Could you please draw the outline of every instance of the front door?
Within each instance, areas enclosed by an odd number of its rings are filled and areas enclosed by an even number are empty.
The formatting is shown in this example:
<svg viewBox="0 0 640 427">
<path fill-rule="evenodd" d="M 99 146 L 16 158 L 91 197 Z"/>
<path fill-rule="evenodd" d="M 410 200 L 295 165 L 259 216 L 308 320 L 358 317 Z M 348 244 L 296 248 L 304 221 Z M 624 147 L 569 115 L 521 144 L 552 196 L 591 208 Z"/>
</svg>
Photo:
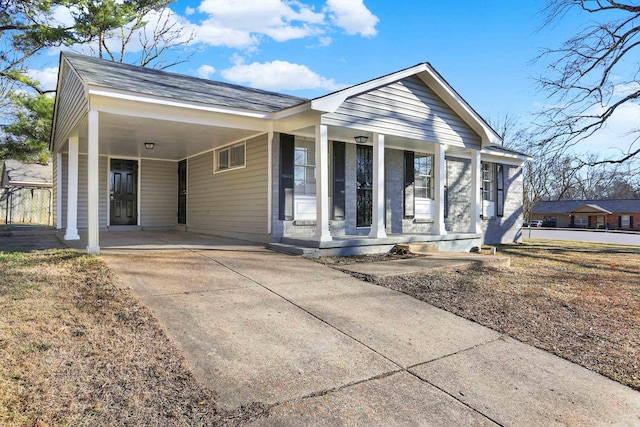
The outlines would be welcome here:
<svg viewBox="0 0 640 427">
<path fill-rule="evenodd" d="M 183 160 L 178 163 L 178 224 L 186 224 L 187 219 L 186 215 L 187 195 L 187 164 L 186 160 Z"/>
<path fill-rule="evenodd" d="M 357 189 L 357 208 L 356 212 L 357 218 L 357 227 L 366 227 L 371 225 L 372 221 L 372 207 L 373 195 L 372 191 L 373 175 L 373 149 L 369 146 L 357 145 L 357 177 L 356 181 Z"/>
<path fill-rule="evenodd" d="M 130 160 L 123 160 L 111 159 L 110 186 L 110 225 L 137 225 L 137 178 L 138 162 Z"/>
</svg>

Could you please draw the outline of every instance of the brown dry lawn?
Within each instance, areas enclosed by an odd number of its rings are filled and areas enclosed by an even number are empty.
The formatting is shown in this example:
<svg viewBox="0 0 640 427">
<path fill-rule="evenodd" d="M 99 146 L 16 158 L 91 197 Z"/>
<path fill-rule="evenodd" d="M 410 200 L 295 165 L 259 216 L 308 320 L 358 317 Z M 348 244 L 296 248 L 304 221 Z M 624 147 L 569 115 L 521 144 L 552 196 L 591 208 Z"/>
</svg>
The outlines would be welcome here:
<svg viewBox="0 0 640 427">
<path fill-rule="evenodd" d="M 499 254 L 511 256 L 511 269 L 483 269 L 471 271 L 443 271 L 420 275 L 383 279 L 379 284 L 401 291 L 446 310 L 553 353 L 636 389 L 640 390 L 640 246 L 622 246 L 602 244 L 535 240 L 526 240 L 524 244 L 498 246 Z"/>
<path fill-rule="evenodd" d="M 257 404 L 230 412 L 217 409 L 215 393 L 201 386 L 194 378 L 177 349 L 167 338 L 149 311 L 137 301 L 129 290 L 118 286 L 111 272 L 100 259 L 64 249 L 13 252 L 0 242 L 0 425 L 228 425 L 241 424 L 263 414 L 266 409 Z"/>
</svg>

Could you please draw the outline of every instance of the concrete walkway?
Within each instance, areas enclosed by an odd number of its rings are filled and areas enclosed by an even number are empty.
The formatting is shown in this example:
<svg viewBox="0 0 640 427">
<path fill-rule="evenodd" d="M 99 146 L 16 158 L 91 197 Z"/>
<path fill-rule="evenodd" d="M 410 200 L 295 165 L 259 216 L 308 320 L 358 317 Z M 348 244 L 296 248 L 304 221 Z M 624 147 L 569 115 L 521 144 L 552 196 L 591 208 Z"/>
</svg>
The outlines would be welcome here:
<svg viewBox="0 0 640 427">
<path fill-rule="evenodd" d="M 640 393 L 581 367 L 395 291 L 357 280 L 346 274 L 302 258 L 269 252 L 260 246 L 226 240 L 204 242 L 185 240 L 172 242 L 165 236 L 165 244 L 155 250 L 127 249 L 126 244 L 104 252 L 104 260 L 156 315 L 167 332 L 183 351 L 196 376 L 219 394 L 219 403 L 228 409 L 259 400 L 273 405 L 269 418 L 259 420 L 256 425 L 583 425 L 640 425 Z"/>
</svg>

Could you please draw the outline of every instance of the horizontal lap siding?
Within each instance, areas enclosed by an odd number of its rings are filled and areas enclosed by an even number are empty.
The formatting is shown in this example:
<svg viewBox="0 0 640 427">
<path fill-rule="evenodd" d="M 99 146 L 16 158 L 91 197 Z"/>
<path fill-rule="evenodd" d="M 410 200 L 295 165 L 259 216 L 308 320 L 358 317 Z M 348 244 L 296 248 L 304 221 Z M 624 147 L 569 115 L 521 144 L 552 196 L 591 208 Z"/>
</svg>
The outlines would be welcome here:
<svg viewBox="0 0 640 427">
<path fill-rule="evenodd" d="M 267 138 L 265 136 L 246 141 L 246 167 L 213 174 L 213 151 L 188 159 L 188 188 L 187 219 L 189 229 L 215 234 L 233 235 L 250 239 L 267 239 Z"/>
<path fill-rule="evenodd" d="M 168 161 L 146 160 L 141 160 L 140 177 L 141 181 L 140 196 L 141 203 L 140 210 L 141 225 L 144 227 L 158 227 L 173 226 L 177 224 L 177 201 L 178 195 L 177 188 L 178 184 L 177 177 L 177 163 Z"/>
<path fill-rule="evenodd" d="M 396 134 L 430 141 L 469 147 L 478 147 L 481 141 L 479 136 L 445 103 L 427 86 L 418 78 L 414 76 L 402 80 L 392 84 L 346 100 L 340 108 L 334 113 L 325 115 L 323 121 L 328 124 L 342 126 L 359 125 L 366 126 L 384 134 Z"/>
<path fill-rule="evenodd" d="M 54 152 L 68 139 L 71 133 L 81 120 L 88 110 L 88 101 L 85 92 L 84 84 L 75 72 L 69 65 L 65 63 L 64 72 L 58 92 L 59 96 L 55 120 L 56 125 L 54 139 L 55 145 Z"/>
<path fill-rule="evenodd" d="M 80 154 L 78 161 L 78 195 L 77 218 L 77 225 L 79 229 L 86 229 L 88 226 L 87 216 L 88 218 L 87 177 L 87 156 Z M 107 226 L 107 215 L 108 193 L 107 187 L 108 183 L 108 158 L 105 156 L 99 156 L 99 225 L 102 229 Z M 62 177 L 62 194 L 60 200 L 62 204 L 62 227 L 66 229 L 67 211 L 68 168 L 68 153 L 62 153 Z"/>
</svg>

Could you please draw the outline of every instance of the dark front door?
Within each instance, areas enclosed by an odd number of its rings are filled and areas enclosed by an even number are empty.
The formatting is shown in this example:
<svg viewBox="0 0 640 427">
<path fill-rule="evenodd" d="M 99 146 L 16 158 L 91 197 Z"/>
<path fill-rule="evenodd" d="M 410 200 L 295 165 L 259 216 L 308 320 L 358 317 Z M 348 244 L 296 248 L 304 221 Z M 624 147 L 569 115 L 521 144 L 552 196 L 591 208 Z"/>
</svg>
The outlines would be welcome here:
<svg viewBox="0 0 640 427">
<path fill-rule="evenodd" d="M 357 208 L 356 212 L 357 216 L 357 227 L 363 227 L 370 226 L 372 222 L 372 205 L 373 159 L 373 149 L 369 146 L 357 145 L 357 177 L 356 181 L 357 189 Z"/>
<path fill-rule="evenodd" d="M 187 164 L 186 160 L 183 160 L 178 163 L 178 224 L 186 224 L 187 219 L 186 215 L 187 193 Z"/>
<path fill-rule="evenodd" d="M 121 160 L 111 159 L 110 186 L 110 225 L 137 225 L 137 178 L 138 162 L 130 160 Z"/>
</svg>

